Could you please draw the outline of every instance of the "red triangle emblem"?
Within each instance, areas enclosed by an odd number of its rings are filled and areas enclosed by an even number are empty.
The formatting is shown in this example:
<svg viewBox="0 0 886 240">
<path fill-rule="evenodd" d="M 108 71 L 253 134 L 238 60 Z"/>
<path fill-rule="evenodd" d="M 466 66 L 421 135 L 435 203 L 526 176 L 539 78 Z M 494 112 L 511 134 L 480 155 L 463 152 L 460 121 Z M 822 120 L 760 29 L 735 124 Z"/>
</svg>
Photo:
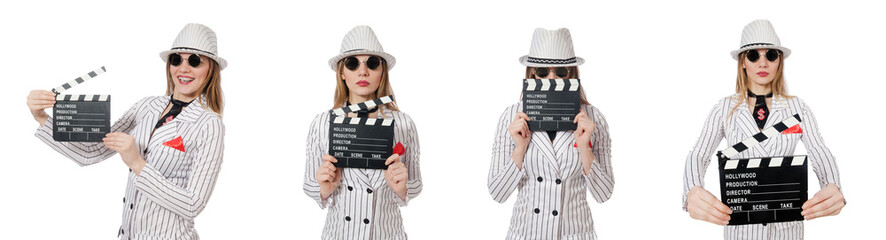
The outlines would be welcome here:
<svg viewBox="0 0 886 240">
<path fill-rule="evenodd" d="M 171 147 L 180 151 L 185 152 L 184 146 L 183 145 L 183 141 L 180 135 L 178 137 L 174 139 L 163 143 L 164 147 L 165 146 Z"/>
<path fill-rule="evenodd" d="M 803 133 L 803 132 L 799 124 L 798 124 L 782 132 L 782 134 L 790 134 Z"/>
<path fill-rule="evenodd" d="M 403 156 L 404 155 L 406 150 L 404 146 L 403 146 L 399 141 L 393 149 L 393 154 L 397 154 L 401 156 Z"/>
</svg>

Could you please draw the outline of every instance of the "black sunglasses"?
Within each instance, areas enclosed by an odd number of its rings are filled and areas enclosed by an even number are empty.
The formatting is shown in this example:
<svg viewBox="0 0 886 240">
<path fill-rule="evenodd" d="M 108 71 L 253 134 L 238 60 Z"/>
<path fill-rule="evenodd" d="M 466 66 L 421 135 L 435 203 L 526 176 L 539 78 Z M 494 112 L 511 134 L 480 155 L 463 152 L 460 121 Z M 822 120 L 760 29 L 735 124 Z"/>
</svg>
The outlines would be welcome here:
<svg viewBox="0 0 886 240">
<path fill-rule="evenodd" d="M 781 54 L 781 51 L 774 49 L 769 49 L 766 53 L 766 59 L 771 62 L 772 62 L 776 61 Z M 754 49 L 755 50 L 748 50 L 746 54 L 747 59 L 752 62 L 756 62 L 760 59 L 760 55 L 758 51 Z"/>
<path fill-rule="evenodd" d="M 173 66 L 178 66 L 182 64 L 183 59 L 181 55 L 177 53 L 174 53 L 169 55 L 169 63 Z M 188 58 L 188 64 L 192 67 L 198 67 L 201 63 L 202 62 L 201 57 L 197 54 L 191 54 Z"/>
<path fill-rule="evenodd" d="M 548 76 L 549 72 L 550 72 L 548 68 L 546 67 L 537 67 L 535 70 L 535 76 L 538 78 L 542 78 Z M 564 67 L 557 67 L 556 66 L 555 71 L 556 76 L 560 78 L 564 78 L 568 76 L 569 72 L 568 68 Z"/>
<path fill-rule="evenodd" d="M 344 64 L 346 68 L 352 71 L 355 71 L 358 67 L 359 69 L 360 61 L 356 57 L 352 56 L 348 57 L 344 60 Z M 382 60 L 378 57 L 374 56 L 370 56 L 365 62 L 367 67 L 371 70 L 375 70 L 378 69 L 381 64 Z"/>
</svg>

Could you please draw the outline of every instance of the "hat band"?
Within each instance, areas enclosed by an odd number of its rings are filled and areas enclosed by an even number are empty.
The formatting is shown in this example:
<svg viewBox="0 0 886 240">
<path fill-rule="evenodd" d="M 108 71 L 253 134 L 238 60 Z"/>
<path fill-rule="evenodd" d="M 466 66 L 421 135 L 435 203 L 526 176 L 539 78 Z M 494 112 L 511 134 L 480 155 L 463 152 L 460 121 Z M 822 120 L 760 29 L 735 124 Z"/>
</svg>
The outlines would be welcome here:
<svg viewBox="0 0 886 240">
<path fill-rule="evenodd" d="M 348 50 L 341 53 L 347 53 L 359 51 L 364 51 L 367 49 L 350 49 L 352 50 Z"/>
<path fill-rule="evenodd" d="M 214 54 L 214 53 L 199 49 L 186 47 L 175 47 L 170 50 L 190 50 L 202 52 L 210 55 L 214 56 L 217 54 Z"/>
<path fill-rule="evenodd" d="M 769 43 L 749 43 L 751 44 L 747 44 L 740 47 L 740 48 L 751 47 L 749 46 L 763 45 L 767 45 L 771 46 L 775 44 Z"/>
<path fill-rule="evenodd" d="M 576 63 L 577 61 L 575 57 L 574 57 L 567 59 L 550 59 L 540 58 L 528 57 L 527 62 L 531 63 L 546 64 L 567 64 Z"/>
</svg>

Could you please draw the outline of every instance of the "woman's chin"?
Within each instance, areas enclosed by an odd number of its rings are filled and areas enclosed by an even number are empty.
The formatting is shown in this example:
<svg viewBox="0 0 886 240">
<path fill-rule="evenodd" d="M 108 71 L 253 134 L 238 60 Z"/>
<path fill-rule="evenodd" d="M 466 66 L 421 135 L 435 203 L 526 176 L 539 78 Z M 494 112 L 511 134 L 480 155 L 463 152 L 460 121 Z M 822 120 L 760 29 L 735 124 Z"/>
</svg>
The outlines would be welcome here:
<svg viewBox="0 0 886 240">
<path fill-rule="evenodd" d="M 350 93 L 355 95 L 367 98 L 372 98 L 376 91 L 367 89 L 366 89 L 363 91 L 353 91 Z M 360 89 L 362 90 L 364 89 Z"/>
<path fill-rule="evenodd" d="M 177 87 L 176 92 L 179 96 L 194 96 L 196 95 L 196 91 L 188 88 L 189 87 Z"/>
<path fill-rule="evenodd" d="M 751 81 L 756 84 L 758 85 L 765 86 L 770 84 L 773 80 L 774 79 L 753 79 L 752 77 Z"/>
</svg>

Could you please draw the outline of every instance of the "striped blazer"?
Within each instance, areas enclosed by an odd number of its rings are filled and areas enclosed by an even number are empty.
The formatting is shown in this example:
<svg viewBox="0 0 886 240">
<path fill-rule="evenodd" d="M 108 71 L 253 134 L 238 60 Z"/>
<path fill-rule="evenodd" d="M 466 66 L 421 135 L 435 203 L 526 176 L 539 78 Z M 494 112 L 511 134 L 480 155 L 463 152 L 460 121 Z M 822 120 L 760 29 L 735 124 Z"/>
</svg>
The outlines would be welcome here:
<svg viewBox="0 0 886 240">
<path fill-rule="evenodd" d="M 409 116 L 402 112 L 389 110 L 382 108 L 384 118 L 394 119 L 394 142 L 401 142 L 407 151 L 400 159 L 408 169 L 407 192 L 405 201 L 396 195 L 386 182 L 383 170 L 375 169 L 341 168 L 342 178 L 338 188 L 324 201 L 320 196 L 320 188 L 315 175 L 322 162 L 321 155 L 328 154 L 330 112 L 325 112 L 317 115 L 311 124 L 307 139 L 305 169 L 303 191 L 317 202 L 321 208 L 329 208 L 321 239 L 407 239 L 399 208 L 407 205 L 408 201 L 419 195 L 422 189 L 422 184 L 419 161 L 420 149 L 415 125 Z M 382 119 L 382 113 L 377 117 Z"/>
<path fill-rule="evenodd" d="M 793 155 L 796 146 L 799 141 L 803 142 L 807 150 L 807 158 L 817 176 L 821 187 L 833 182 L 840 188 L 839 172 L 833 156 L 830 151 L 825 145 L 818 129 L 816 119 L 807 105 L 798 97 L 789 98 L 775 97 L 772 102 L 771 113 L 764 127 L 768 128 L 781 121 L 795 114 L 799 114 L 802 121 L 799 125 L 803 133 L 782 134 L 767 140 L 756 146 L 738 154 L 733 158 L 754 158 Z M 720 100 L 713 108 L 709 115 L 699 138 L 687 157 L 684 173 L 683 210 L 686 210 L 686 199 L 689 189 L 695 186 L 704 186 L 704 181 L 705 172 L 716 149 L 724 137 L 729 147 L 760 132 L 750 112 L 747 100 L 740 104 L 734 112 L 731 111 L 744 95 L 734 94 Z M 803 239 L 803 225 L 802 221 L 775 223 L 725 226 L 724 239 Z"/>
<path fill-rule="evenodd" d="M 145 97 L 135 104 L 111 127 L 111 131 L 128 133 L 135 138 L 135 143 L 146 164 L 139 176 L 130 171 L 122 205 L 123 211 L 122 225 L 117 232 L 119 239 L 200 239 L 194 228 L 194 219 L 205 207 L 214 187 L 223 158 L 225 125 L 217 114 L 204 108 L 196 101 L 187 107 L 172 121 L 154 130 L 156 123 L 169 103 L 169 96 Z M 37 130 L 35 135 L 53 149 L 82 166 L 94 164 L 109 158 L 117 153 L 101 143 L 73 142 L 55 142 L 52 136 L 52 118 Z M 184 151 L 163 145 L 164 143 L 181 137 L 183 143 Z"/>
<path fill-rule="evenodd" d="M 523 160 L 522 169 L 518 169 L 511 157 L 516 145 L 508 132 L 508 127 L 518 111 L 522 110 L 522 102 L 508 107 L 500 117 L 494 143 L 490 170 L 488 178 L 488 190 L 494 200 L 501 203 L 505 202 L 514 191 L 519 189 L 518 199 L 515 204 L 507 239 L 596 239 L 591 212 L 587 201 L 586 191 L 590 193 L 599 204 L 609 199 L 613 191 L 614 179 L 611 163 L 610 140 L 607 121 L 597 108 L 589 105 L 582 106 L 586 113 L 593 113 L 592 120 L 596 124 L 591 140 L 594 157 L 590 175 L 584 174 L 572 131 L 558 131 L 553 143 L 546 131 L 534 131 Z"/>
</svg>

